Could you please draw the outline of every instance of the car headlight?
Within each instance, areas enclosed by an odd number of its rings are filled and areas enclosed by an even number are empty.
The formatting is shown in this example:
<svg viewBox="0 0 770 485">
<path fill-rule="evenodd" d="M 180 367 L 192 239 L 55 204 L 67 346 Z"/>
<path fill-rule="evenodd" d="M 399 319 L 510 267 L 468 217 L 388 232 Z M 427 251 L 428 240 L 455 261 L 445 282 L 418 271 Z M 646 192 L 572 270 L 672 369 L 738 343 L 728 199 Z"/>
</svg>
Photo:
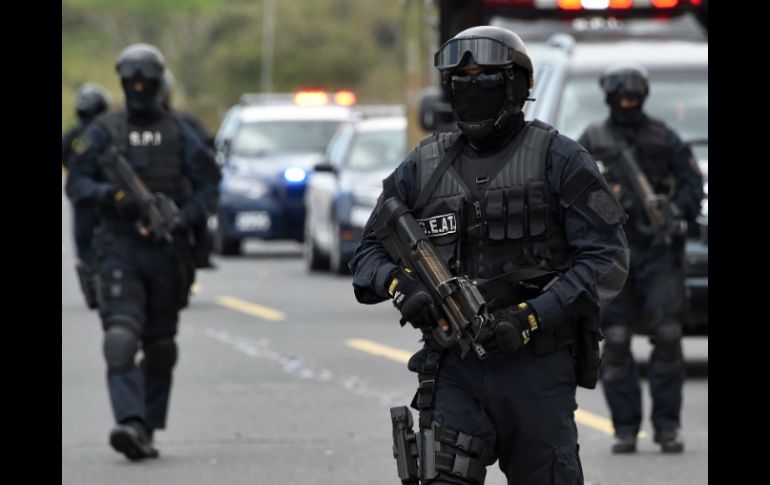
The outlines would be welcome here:
<svg viewBox="0 0 770 485">
<path fill-rule="evenodd" d="M 292 167 L 285 170 L 284 175 L 284 179 L 289 182 L 298 183 L 304 181 L 307 175 L 304 169 L 297 167 Z"/>
<path fill-rule="evenodd" d="M 244 178 L 227 178 L 225 184 L 225 190 L 237 194 L 256 199 L 260 198 L 266 194 L 268 190 L 268 185 L 259 180 Z"/>
</svg>

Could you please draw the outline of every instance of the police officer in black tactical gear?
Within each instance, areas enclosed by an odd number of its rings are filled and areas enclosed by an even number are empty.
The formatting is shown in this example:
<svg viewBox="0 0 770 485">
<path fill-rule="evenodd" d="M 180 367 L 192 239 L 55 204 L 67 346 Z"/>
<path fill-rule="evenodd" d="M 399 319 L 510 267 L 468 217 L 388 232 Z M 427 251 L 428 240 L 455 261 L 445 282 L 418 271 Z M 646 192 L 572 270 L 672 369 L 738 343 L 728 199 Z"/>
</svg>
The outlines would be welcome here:
<svg viewBox="0 0 770 485">
<path fill-rule="evenodd" d="M 84 131 L 88 124 L 100 114 L 108 110 L 110 106 L 111 100 L 109 95 L 106 90 L 97 84 L 93 83 L 84 83 L 77 89 L 75 100 L 75 106 L 78 123 L 66 132 L 62 138 L 62 164 L 65 168 L 69 168 L 70 163 L 74 155 L 73 147 L 77 139 Z"/>
<path fill-rule="evenodd" d="M 177 360 L 175 337 L 180 309 L 186 305 L 194 269 L 190 254 L 189 227 L 200 222 L 216 202 L 218 169 L 210 154 L 191 130 L 161 108 L 159 95 L 165 64 L 164 57 L 156 47 L 145 44 L 131 44 L 120 53 L 116 66 L 125 94 L 127 110 L 105 114 L 94 121 L 81 139 L 79 155 L 72 164 L 66 192 L 76 201 L 92 201 L 97 204 L 102 230 L 99 236 L 96 261 L 100 285 L 99 311 L 104 331 L 103 351 L 107 364 L 107 382 L 116 425 L 110 433 L 110 445 L 132 460 L 159 456 L 152 443 L 154 430 L 165 428 L 174 366 Z M 135 199 L 124 188 L 114 185 L 107 176 L 105 159 L 114 155 L 116 148 L 151 192 L 162 193 L 179 207 L 178 224 L 172 230 L 172 240 L 152 237 L 146 227 L 146 220 Z M 141 349 L 142 358 L 137 366 L 135 356 Z"/>
<path fill-rule="evenodd" d="M 214 153 L 214 137 L 208 133 L 206 129 L 200 120 L 190 113 L 172 109 L 172 99 L 175 86 L 175 80 L 173 75 L 169 69 L 166 69 L 164 73 L 160 96 L 160 101 L 163 109 L 177 118 L 184 123 L 197 134 L 204 145 Z M 194 239 L 193 254 L 193 260 L 196 268 L 201 269 L 213 269 L 215 267 L 210 258 L 213 247 L 213 243 L 212 236 L 208 230 L 207 219 L 203 219 L 200 224 L 191 227 L 191 231 Z"/>
<path fill-rule="evenodd" d="M 616 300 L 603 312 L 601 320 L 605 338 L 601 376 L 605 395 L 610 408 L 616 433 L 612 447 L 614 453 L 636 452 L 636 437 L 642 421 L 641 391 L 638 372 L 631 351 L 631 338 L 637 323 L 645 322 L 654 348 L 650 357 L 649 377 L 653 406 L 654 441 L 666 452 L 675 453 L 683 451 L 683 443 L 679 434 L 685 368 L 681 348 L 682 328 L 686 302 L 683 263 L 686 226 L 681 222 L 693 222 L 699 213 L 703 192 L 702 175 L 690 148 L 664 123 L 645 114 L 643 105 L 650 91 L 648 72 L 643 66 L 631 63 L 609 66 L 598 80 L 610 110 L 609 118 L 588 127 L 579 141 L 601 164 L 615 194 L 630 216 L 625 228 L 632 254 L 628 283 Z M 645 202 L 634 189 L 626 167 L 620 158 L 624 153 L 632 158 L 646 177 L 656 197 L 653 201 L 676 230 L 672 231 L 654 227 L 645 211 Z M 670 232 L 666 237 L 661 237 L 662 232 Z"/>
<path fill-rule="evenodd" d="M 424 139 L 383 183 L 383 192 L 351 262 L 357 301 L 370 305 L 391 298 L 406 320 L 422 331 L 426 346 L 411 357 L 408 368 L 418 374 L 419 387 L 411 407 L 419 410 L 418 473 L 421 483 L 483 483 L 487 467 L 497 461 L 511 484 L 583 484 L 574 417 L 577 385 L 594 386 L 584 378 L 576 342 L 585 331 L 593 330 L 598 354 L 598 312 L 620 291 L 627 273 L 629 253 L 621 225 L 626 217 L 589 154 L 579 145 L 539 120 L 525 122 L 522 109 L 533 83 L 533 66 L 522 41 L 514 32 L 498 27 L 483 26 L 466 29 L 444 44 L 435 55 L 435 64 L 449 88 L 451 103 L 460 132 L 438 133 Z M 456 347 L 443 351 L 433 336 L 437 325 L 445 332 L 448 325 L 412 268 L 403 268 L 393 261 L 372 229 L 386 199 L 396 196 L 408 206 L 454 275 L 466 275 L 475 282 L 496 316 L 491 333 L 481 342 L 489 354 L 483 361 L 472 351 L 461 358 Z"/>
<path fill-rule="evenodd" d="M 97 226 L 97 216 L 93 204 L 87 201 L 72 204 L 74 237 L 78 261 L 76 265 L 76 269 L 83 292 L 86 299 L 86 303 L 89 308 L 96 308 L 94 279 L 92 263 L 94 250 L 92 242 L 94 232 Z M 97 84 L 93 83 L 84 83 L 77 90 L 75 100 L 75 107 L 78 120 L 77 124 L 65 133 L 62 139 L 62 165 L 68 170 L 75 155 L 75 149 L 79 138 L 93 119 L 108 110 L 111 102 L 110 97 L 106 90 Z"/>
</svg>

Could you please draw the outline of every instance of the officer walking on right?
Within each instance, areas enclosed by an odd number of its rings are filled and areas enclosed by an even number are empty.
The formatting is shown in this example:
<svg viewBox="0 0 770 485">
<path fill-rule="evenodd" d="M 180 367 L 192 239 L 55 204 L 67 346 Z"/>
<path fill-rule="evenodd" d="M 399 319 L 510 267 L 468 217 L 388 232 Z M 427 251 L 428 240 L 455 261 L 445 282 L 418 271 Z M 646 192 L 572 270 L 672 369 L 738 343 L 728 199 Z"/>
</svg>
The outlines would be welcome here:
<svg viewBox="0 0 770 485">
<path fill-rule="evenodd" d="M 655 441 L 668 453 L 683 452 L 684 446 L 679 433 L 685 370 L 681 347 L 682 329 L 686 303 L 683 266 L 686 227 L 682 221 L 693 222 L 699 213 L 703 192 L 702 176 L 690 148 L 664 123 L 645 114 L 643 105 L 650 91 L 648 75 L 644 66 L 626 63 L 610 66 L 598 80 L 611 113 L 606 120 L 589 126 L 579 141 L 604 167 L 604 174 L 629 215 L 625 228 L 631 250 L 631 263 L 627 285 L 601 316 L 605 337 L 601 378 L 615 429 L 612 453 L 628 453 L 636 451 L 636 437 L 642 421 L 641 393 L 639 376 L 631 350 L 631 339 L 636 320 L 644 317 L 654 349 L 650 357 L 649 379 L 653 405 L 652 414 Z M 628 168 L 628 161 L 629 157 L 647 178 L 655 197 L 646 200 L 635 186 L 635 178 Z M 651 209 L 662 215 L 665 225 L 655 225 Z"/>
<path fill-rule="evenodd" d="M 383 193 L 364 229 L 362 241 L 350 263 L 356 300 L 371 305 L 391 298 L 404 319 L 423 332 L 425 346 L 411 357 L 407 368 L 416 373 L 419 387 L 411 407 L 419 409 L 419 430 L 416 436 L 395 429 L 401 407 L 391 409 L 399 470 L 402 483 L 483 484 L 487 467 L 497 460 L 510 485 L 572 485 L 584 483 L 574 416 L 577 385 L 593 388 L 598 374 L 598 336 L 592 342 L 589 353 L 595 356 L 593 371 L 583 373 L 584 355 L 577 345 L 587 333 L 598 335 L 598 313 L 623 287 L 628 267 L 628 248 L 621 226 L 626 217 L 590 155 L 577 143 L 538 120 L 525 122 L 522 110 L 533 84 L 533 64 L 520 37 L 504 27 L 478 26 L 460 32 L 437 51 L 434 63 L 448 89 L 460 132 L 438 133 L 423 140 L 383 183 Z M 453 277 L 465 277 L 479 290 L 494 317 L 483 334 L 476 334 L 475 352 L 463 352 L 450 337 L 447 347 L 445 314 L 439 313 L 434 290 L 401 260 L 392 256 L 380 220 L 394 201 L 414 216 Z M 416 440 L 416 449 L 399 445 Z"/>
<path fill-rule="evenodd" d="M 80 139 L 79 154 L 71 168 L 66 191 L 75 201 L 91 201 L 97 205 L 102 229 L 99 238 L 96 262 L 100 283 L 99 313 L 104 331 L 103 351 L 107 366 L 107 383 L 115 422 L 109 438 L 112 447 L 132 460 L 159 456 L 153 444 L 154 431 L 166 428 L 173 373 L 178 353 L 175 340 L 180 310 L 186 306 L 194 271 L 190 250 L 190 228 L 202 222 L 217 202 L 219 172 L 212 156 L 192 130 L 160 107 L 160 90 L 165 63 L 162 53 L 149 44 L 131 44 L 119 54 L 116 66 L 126 98 L 126 110 L 105 114 L 93 122 Z M 158 225 L 148 224 L 147 206 L 140 204 L 127 184 L 118 182 L 111 167 L 119 160 L 118 155 L 124 158 L 130 168 L 157 200 L 162 195 L 177 207 L 164 206 L 175 215 L 169 215 L 165 231 L 159 235 L 150 230 Z M 137 366 L 134 358 L 141 349 L 143 358 Z"/>
</svg>

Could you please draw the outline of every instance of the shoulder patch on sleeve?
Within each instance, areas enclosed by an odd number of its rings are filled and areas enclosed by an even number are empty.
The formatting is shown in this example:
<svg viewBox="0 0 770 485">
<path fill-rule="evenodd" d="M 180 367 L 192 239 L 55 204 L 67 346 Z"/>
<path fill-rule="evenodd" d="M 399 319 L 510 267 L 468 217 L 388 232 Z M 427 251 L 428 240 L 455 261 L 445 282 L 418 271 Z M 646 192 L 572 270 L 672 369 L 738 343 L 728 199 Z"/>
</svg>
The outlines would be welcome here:
<svg viewBox="0 0 770 485">
<path fill-rule="evenodd" d="M 74 152 L 79 155 L 83 154 L 90 147 L 92 143 L 91 139 L 88 135 L 84 134 L 74 139 L 71 145 Z"/>
<path fill-rule="evenodd" d="M 607 192 L 602 186 L 588 193 L 587 207 L 596 213 L 606 225 L 611 226 L 621 223 L 624 215 L 624 211 L 614 197 Z"/>
</svg>

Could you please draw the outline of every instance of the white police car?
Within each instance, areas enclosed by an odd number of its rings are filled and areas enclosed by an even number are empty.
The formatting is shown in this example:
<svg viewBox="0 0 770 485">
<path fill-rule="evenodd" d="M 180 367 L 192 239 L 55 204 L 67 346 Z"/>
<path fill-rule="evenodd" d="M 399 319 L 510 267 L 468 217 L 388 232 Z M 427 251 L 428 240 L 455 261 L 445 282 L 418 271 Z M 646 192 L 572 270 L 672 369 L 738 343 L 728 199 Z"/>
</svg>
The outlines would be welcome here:
<svg viewBox="0 0 770 485">
<path fill-rule="evenodd" d="M 346 124 L 329 144 L 325 161 L 315 167 L 309 181 L 306 193 L 306 224 L 304 257 L 309 270 L 330 268 L 334 273 L 346 273 L 348 263 L 360 241 L 364 227 L 382 190 L 382 182 L 407 155 L 406 134 L 407 122 L 399 106 L 393 112 L 399 112 L 398 116 L 370 118 Z"/>
</svg>

